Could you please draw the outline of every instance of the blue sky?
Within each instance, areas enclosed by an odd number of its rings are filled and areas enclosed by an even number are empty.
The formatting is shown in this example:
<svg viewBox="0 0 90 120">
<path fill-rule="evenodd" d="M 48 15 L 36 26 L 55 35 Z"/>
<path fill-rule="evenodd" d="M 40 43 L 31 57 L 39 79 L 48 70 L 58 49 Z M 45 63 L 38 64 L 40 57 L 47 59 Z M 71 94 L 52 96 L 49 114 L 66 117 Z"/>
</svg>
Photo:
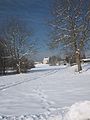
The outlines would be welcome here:
<svg viewBox="0 0 90 120">
<path fill-rule="evenodd" d="M 41 58 L 45 57 L 43 56 L 47 56 L 53 53 L 51 52 L 49 52 L 47 46 L 46 47 L 46 42 L 49 38 L 48 36 L 49 30 L 49 26 L 48 28 L 47 22 L 48 20 L 51 16 L 50 10 L 52 3 L 53 0 L 0 0 L 0 23 L 4 22 L 8 17 L 16 16 L 23 20 L 27 23 L 28 27 L 32 27 L 33 31 L 33 34 L 32 39 L 38 40 L 37 41 L 39 45 L 40 42 L 39 49 L 40 47 L 38 57 Z"/>
<path fill-rule="evenodd" d="M 35 56 L 39 59 L 42 59 L 44 56 L 47 57 L 53 54 L 57 54 L 56 53 L 55 51 L 49 51 L 48 46 L 47 48 L 46 44 L 49 38 L 48 35 L 50 31 L 50 29 L 47 24 L 48 20 L 53 16 L 51 16 L 51 12 L 50 10 L 52 6 L 53 0 L 0 0 L 0 24 L 2 24 L 2 22 L 5 22 L 7 18 L 14 16 L 19 17 L 19 19 L 21 19 L 27 24 L 28 28 L 31 28 L 32 26 L 33 31 L 33 35 L 30 40 L 33 39 L 31 40 L 36 40 L 39 46 L 37 46 L 41 49 L 38 49 L 39 53 Z M 85 4 L 83 6 L 83 10 L 85 13 L 85 10 L 87 5 Z M 89 3 L 89 0 L 84 0 L 85 2 L 85 3 Z M 79 0 L 75 1 L 77 2 Z"/>
</svg>

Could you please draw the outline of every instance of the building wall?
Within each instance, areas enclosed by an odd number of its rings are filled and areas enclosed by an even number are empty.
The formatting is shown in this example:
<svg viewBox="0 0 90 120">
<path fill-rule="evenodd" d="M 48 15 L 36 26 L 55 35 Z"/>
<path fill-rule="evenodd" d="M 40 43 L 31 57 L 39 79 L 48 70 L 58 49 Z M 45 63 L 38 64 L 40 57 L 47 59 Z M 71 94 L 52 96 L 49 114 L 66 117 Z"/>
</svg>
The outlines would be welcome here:
<svg viewBox="0 0 90 120">
<path fill-rule="evenodd" d="M 45 57 L 43 60 L 43 64 L 48 64 L 49 60 L 49 57 Z"/>
</svg>

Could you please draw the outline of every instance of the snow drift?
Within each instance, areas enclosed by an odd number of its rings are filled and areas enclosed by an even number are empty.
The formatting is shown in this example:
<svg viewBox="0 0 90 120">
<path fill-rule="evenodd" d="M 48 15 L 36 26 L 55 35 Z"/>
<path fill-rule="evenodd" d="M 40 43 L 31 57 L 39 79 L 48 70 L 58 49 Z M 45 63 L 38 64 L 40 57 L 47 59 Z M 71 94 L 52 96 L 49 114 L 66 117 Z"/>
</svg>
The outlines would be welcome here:
<svg viewBox="0 0 90 120">
<path fill-rule="evenodd" d="M 90 101 L 84 101 L 86 102 L 82 102 L 76 103 L 69 108 L 69 110 L 65 116 L 64 120 L 90 120 Z"/>
<path fill-rule="evenodd" d="M 90 120 L 90 101 L 83 101 L 85 102 L 81 102 L 73 104 L 71 107 L 66 107 L 62 109 L 58 108 L 59 109 L 53 109 L 55 108 L 50 109 L 44 113 L 42 114 L 32 115 L 28 115 L 14 116 L 15 117 L 11 116 L 0 116 L 0 120 Z"/>
</svg>

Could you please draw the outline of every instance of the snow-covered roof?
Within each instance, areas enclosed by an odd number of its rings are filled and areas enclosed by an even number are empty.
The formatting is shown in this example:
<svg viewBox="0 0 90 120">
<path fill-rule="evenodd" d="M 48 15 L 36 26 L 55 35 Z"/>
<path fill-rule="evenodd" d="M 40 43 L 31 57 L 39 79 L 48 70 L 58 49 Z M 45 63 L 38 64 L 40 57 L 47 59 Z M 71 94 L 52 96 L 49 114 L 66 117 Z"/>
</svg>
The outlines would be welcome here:
<svg viewBox="0 0 90 120">
<path fill-rule="evenodd" d="M 49 57 L 46 57 L 42 60 L 47 61 L 49 60 Z"/>
<path fill-rule="evenodd" d="M 86 62 L 90 61 L 90 58 L 85 58 L 87 59 L 81 59 L 84 61 L 88 61 Z"/>
</svg>

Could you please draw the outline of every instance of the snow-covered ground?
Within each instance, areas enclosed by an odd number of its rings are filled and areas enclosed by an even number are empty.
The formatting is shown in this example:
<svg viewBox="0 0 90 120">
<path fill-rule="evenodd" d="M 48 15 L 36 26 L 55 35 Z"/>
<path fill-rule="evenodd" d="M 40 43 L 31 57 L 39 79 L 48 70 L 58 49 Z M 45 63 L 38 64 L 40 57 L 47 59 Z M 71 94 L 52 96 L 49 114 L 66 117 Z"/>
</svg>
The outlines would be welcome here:
<svg viewBox="0 0 90 120">
<path fill-rule="evenodd" d="M 0 120 L 90 120 L 90 64 L 84 64 L 83 67 L 83 71 L 80 73 L 76 72 L 76 66 L 71 67 L 69 66 L 52 66 L 40 64 L 39 64 L 29 72 L 25 74 L 24 74 L 5 76 L 0 77 Z"/>
</svg>

